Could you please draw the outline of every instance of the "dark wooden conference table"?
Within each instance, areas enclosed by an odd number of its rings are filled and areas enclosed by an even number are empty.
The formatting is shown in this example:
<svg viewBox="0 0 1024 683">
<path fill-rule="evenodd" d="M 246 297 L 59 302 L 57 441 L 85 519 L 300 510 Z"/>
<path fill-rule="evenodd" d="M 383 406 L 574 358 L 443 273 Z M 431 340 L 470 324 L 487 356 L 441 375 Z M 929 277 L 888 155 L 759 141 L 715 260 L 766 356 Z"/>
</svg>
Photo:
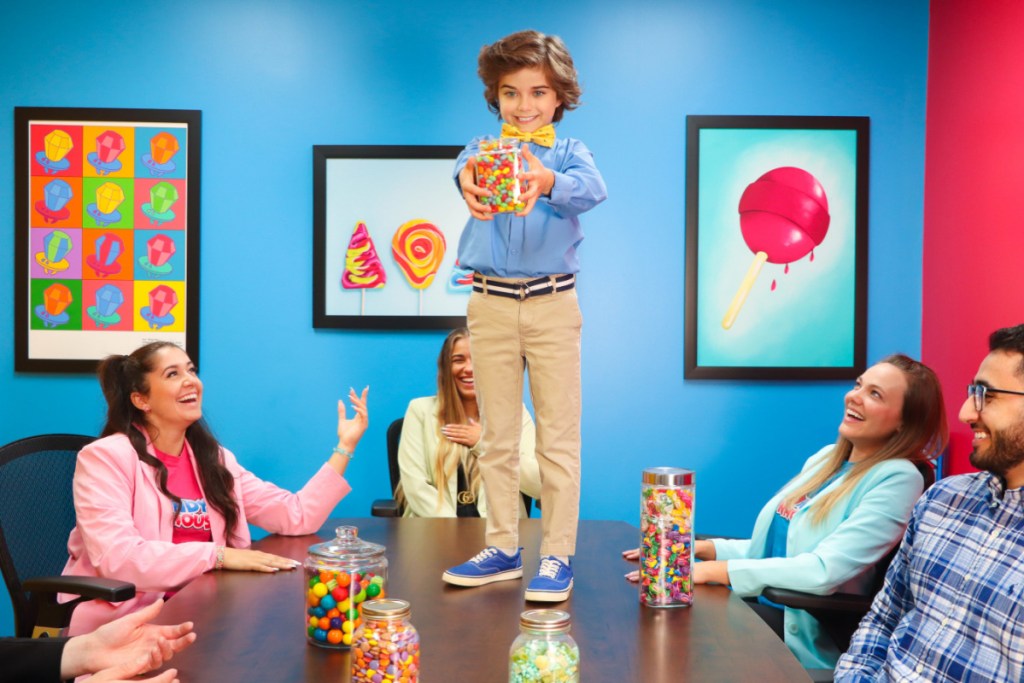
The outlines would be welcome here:
<svg viewBox="0 0 1024 683">
<path fill-rule="evenodd" d="M 638 545 L 639 530 L 621 521 L 581 521 L 574 564 L 575 588 L 568 602 L 549 605 L 572 613 L 572 635 L 580 647 L 581 679 L 584 683 L 770 682 L 810 681 L 807 674 L 782 642 L 741 599 L 722 586 L 698 586 L 690 608 L 653 609 L 640 606 L 637 589 L 622 578 L 632 565 L 621 558 L 620 551 Z M 508 650 L 517 634 L 519 615 L 524 609 L 546 606 L 523 601 L 524 585 L 536 570 L 541 528 L 539 519 L 522 520 L 519 537 L 524 549 L 524 578 L 470 589 L 449 586 L 440 581 L 443 570 L 468 559 L 483 546 L 483 519 L 360 519 L 331 520 L 315 535 L 296 537 L 269 536 L 253 544 L 258 549 L 304 561 L 309 546 L 334 536 L 334 527 L 344 524 L 356 526 L 362 539 L 385 545 L 389 568 L 387 596 L 411 601 L 411 620 L 421 636 L 421 680 L 427 683 L 500 683 L 508 680 Z M 271 574 L 222 571 L 208 573 L 190 583 L 167 603 L 158 621 L 166 623 L 194 620 L 198 642 L 172 660 L 183 683 L 237 681 L 274 683 L 349 680 L 349 653 L 313 647 L 305 642 L 305 575 L 301 570 Z"/>
</svg>

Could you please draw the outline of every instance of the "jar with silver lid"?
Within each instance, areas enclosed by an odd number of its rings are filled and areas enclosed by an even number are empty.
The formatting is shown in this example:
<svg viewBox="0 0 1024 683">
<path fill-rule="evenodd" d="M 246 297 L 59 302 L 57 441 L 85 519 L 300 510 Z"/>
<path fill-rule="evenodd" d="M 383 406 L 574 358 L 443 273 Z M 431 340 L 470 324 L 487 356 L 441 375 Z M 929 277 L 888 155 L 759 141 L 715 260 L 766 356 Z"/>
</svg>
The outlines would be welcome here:
<svg viewBox="0 0 1024 683">
<path fill-rule="evenodd" d="M 409 601 L 396 599 L 381 599 L 364 602 L 362 606 L 362 620 L 353 637 L 351 655 L 351 679 L 353 683 L 377 683 L 388 682 L 417 683 L 419 679 L 420 651 L 420 637 L 410 621 L 411 610 Z"/>
<path fill-rule="evenodd" d="M 580 683 L 579 648 L 569 633 L 571 619 L 568 612 L 549 609 L 525 610 L 520 617 L 520 633 L 514 641 L 510 650 L 509 683 Z"/>
<path fill-rule="evenodd" d="M 689 470 L 667 467 L 656 467 L 643 470 L 641 487 L 640 552 L 640 600 L 642 604 L 653 607 L 677 607 L 692 605 L 693 595 L 691 572 L 693 560 L 694 480 L 694 473 Z"/>
</svg>

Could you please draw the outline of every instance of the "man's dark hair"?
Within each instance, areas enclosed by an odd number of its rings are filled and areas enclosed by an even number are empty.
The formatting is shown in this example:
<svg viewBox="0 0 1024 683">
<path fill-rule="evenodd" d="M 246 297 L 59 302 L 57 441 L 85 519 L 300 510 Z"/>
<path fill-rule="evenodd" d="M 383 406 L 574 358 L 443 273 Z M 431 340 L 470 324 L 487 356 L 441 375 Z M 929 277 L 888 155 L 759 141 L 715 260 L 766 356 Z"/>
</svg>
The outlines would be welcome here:
<svg viewBox="0 0 1024 683">
<path fill-rule="evenodd" d="M 1017 374 L 1024 376 L 1024 324 L 1020 324 L 1013 327 L 1008 327 L 999 329 L 992 333 L 989 338 L 989 346 L 990 352 L 1000 351 L 1020 353 L 1022 358 L 1017 370 Z"/>
</svg>

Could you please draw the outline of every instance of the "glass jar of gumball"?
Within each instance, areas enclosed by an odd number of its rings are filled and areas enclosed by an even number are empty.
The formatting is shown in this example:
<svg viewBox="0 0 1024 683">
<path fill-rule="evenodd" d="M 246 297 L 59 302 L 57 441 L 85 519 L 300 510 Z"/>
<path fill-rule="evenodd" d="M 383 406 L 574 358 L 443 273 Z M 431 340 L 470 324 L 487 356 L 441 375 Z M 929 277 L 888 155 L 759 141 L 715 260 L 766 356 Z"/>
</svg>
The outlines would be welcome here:
<svg viewBox="0 0 1024 683">
<path fill-rule="evenodd" d="M 492 213 L 521 211 L 526 205 L 520 201 L 521 190 L 519 176 L 522 169 L 520 141 L 514 138 L 486 138 L 480 142 L 479 149 L 475 159 L 476 181 L 478 186 L 491 192 L 490 196 L 481 197 L 480 202 L 489 208 Z"/>
<path fill-rule="evenodd" d="M 419 682 L 420 646 L 419 634 L 410 622 L 410 605 L 406 600 L 382 599 L 363 602 L 362 622 L 357 628 L 353 637 L 351 656 L 351 679 L 353 683 L 373 683 L 390 682 L 415 683 Z"/>
<path fill-rule="evenodd" d="M 580 683 L 579 648 L 569 633 L 571 616 L 566 611 L 547 609 L 523 611 L 520 620 L 520 633 L 514 641 L 510 650 L 509 683 Z"/>
<path fill-rule="evenodd" d="M 640 527 L 641 531 L 639 564 L 640 576 L 640 600 L 642 604 L 653 607 L 678 607 L 692 604 L 693 595 L 691 575 L 693 551 L 694 473 L 689 470 L 666 467 L 644 469 L 642 474 Z"/>
<path fill-rule="evenodd" d="M 388 565 L 383 546 L 358 539 L 356 526 L 341 526 L 336 529 L 336 539 L 311 546 L 305 563 L 305 622 L 308 642 L 321 647 L 343 649 L 351 647 L 354 631 L 361 621 L 364 602 L 385 597 Z"/>
</svg>

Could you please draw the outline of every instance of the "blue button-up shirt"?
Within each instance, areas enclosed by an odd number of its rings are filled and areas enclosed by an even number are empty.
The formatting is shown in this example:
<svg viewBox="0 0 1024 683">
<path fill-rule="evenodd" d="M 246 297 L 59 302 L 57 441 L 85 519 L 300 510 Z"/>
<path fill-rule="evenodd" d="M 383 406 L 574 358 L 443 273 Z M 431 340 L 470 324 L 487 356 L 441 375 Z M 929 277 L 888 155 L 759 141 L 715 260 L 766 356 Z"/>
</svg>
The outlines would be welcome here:
<svg viewBox="0 0 1024 683">
<path fill-rule="evenodd" d="M 550 149 L 530 143 L 530 150 L 544 166 L 554 172 L 555 181 L 549 196 L 539 198 L 531 212 L 526 217 L 518 217 L 511 213 L 494 214 L 494 221 L 483 221 L 470 217 L 459 240 L 458 255 L 460 265 L 487 276 L 514 278 L 524 278 L 579 272 L 579 262 L 576 251 L 584 236 L 577 216 L 605 200 L 607 194 L 605 184 L 593 161 L 593 156 L 583 143 L 571 138 L 558 138 Z M 458 157 L 454 172 L 455 183 L 459 186 L 458 177 L 468 158 L 478 153 L 481 138 L 473 139 Z"/>
<path fill-rule="evenodd" d="M 864 681 L 991 682 L 1024 680 L 1024 492 L 1021 488 L 1004 491 L 1001 480 L 988 472 L 946 478 L 935 485 L 918 502 L 899 551 L 886 576 L 885 585 L 853 639 L 847 654 L 840 659 L 835 676 L 836 682 Z"/>
</svg>

